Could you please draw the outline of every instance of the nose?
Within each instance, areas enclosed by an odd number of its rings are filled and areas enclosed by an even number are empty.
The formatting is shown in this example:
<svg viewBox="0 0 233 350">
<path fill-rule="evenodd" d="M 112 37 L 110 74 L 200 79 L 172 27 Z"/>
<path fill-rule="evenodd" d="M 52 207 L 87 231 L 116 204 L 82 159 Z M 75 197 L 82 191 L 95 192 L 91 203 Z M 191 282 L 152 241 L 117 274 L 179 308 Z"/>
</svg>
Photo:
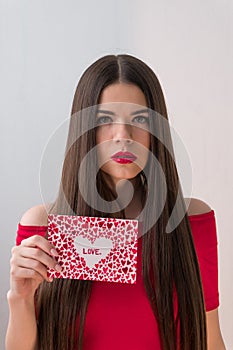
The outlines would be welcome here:
<svg viewBox="0 0 233 350">
<path fill-rule="evenodd" d="M 132 128 L 130 125 L 123 123 L 117 123 L 114 125 L 113 140 L 117 143 L 125 143 L 129 144 L 133 142 L 132 137 Z"/>
</svg>

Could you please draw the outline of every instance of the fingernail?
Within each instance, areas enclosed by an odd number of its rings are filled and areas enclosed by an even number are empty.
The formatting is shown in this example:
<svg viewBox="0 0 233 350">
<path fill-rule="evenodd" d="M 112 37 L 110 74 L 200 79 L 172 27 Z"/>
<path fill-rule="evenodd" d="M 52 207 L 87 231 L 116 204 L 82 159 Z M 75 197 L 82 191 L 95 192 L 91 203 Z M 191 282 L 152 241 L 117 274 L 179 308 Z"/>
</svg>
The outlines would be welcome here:
<svg viewBox="0 0 233 350">
<path fill-rule="evenodd" d="M 53 282 L 53 278 L 51 277 L 49 277 L 48 280 L 49 282 Z"/>
<path fill-rule="evenodd" d="M 61 272 L 62 271 L 62 267 L 58 264 L 56 264 L 55 267 L 56 271 Z"/>
<path fill-rule="evenodd" d="M 50 251 L 53 256 L 58 256 L 59 255 L 55 249 L 53 247 Z"/>
</svg>

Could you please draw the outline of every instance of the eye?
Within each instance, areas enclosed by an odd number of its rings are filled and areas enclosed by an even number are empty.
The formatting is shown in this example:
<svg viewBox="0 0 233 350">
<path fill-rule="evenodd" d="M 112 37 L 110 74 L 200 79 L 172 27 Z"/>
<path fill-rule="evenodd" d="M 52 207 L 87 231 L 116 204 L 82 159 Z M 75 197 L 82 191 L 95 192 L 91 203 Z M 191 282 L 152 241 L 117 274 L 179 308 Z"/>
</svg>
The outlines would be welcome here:
<svg viewBox="0 0 233 350">
<path fill-rule="evenodd" d="M 139 116 L 134 117 L 132 121 L 135 123 L 144 124 L 148 124 L 149 120 L 149 118 L 145 116 L 141 115 L 137 115 Z"/>
<path fill-rule="evenodd" d="M 98 117 L 96 121 L 96 125 L 101 125 L 108 124 L 112 122 L 112 118 L 108 116 L 100 116 L 102 117 Z"/>
</svg>

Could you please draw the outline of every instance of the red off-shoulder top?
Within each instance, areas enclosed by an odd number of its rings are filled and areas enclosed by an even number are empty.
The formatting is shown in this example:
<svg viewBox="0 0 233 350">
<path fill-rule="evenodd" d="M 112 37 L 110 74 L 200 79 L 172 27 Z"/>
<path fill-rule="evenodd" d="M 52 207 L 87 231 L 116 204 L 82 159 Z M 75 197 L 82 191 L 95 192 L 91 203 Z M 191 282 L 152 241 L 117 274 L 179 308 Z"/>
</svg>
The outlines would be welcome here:
<svg viewBox="0 0 233 350">
<path fill-rule="evenodd" d="M 118 350 L 134 349 L 135 350 L 148 350 L 161 349 L 157 323 L 150 305 L 144 286 L 141 272 L 142 266 L 142 239 L 140 238 L 138 242 L 138 263 L 137 280 L 136 284 L 131 285 L 127 284 L 103 282 L 93 281 L 91 296 L 88 307 L 85 324 L 84 339 L 84 346 L 83 350 L 101 350 L 105 349 Z M 218 268 L 217 237 L 215 216 L 214 209 L 207 213 L 189 216 L 190 223 L 200 268 L 204 294 L 206 312 L 219 307 L 218 277 Z M 23 239 L 27 238 L 33 235 L 38 235 L 45 236 L 47 230 L 47 226 L 24 226 L 19 223 L 17 233 L 16 242 L 18 246 Z"/>
</svg>

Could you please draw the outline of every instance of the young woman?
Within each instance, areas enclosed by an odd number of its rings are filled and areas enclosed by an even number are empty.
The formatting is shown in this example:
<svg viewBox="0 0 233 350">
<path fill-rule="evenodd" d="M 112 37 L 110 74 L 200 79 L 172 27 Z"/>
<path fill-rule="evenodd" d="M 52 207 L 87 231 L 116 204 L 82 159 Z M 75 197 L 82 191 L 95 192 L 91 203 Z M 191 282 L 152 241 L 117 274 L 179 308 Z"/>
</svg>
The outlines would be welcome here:
<svg viewBox="0 0 233 350">
<path fill-rule="evenodd" d="M 225 349 L 220 330 L 218 316 L 217 242 L 214 210 L 199 199 L 184 199 L 181 194 L 178 207 L 177 198 L 180 188 L 179 180 L 174 160 L 167 148 L 173 149 L 169 130 L 163 122 L 168 120 L 166 107 L 160 84 L 154 73 L 144 62 L 130 55 L 108 55 L 96 61 L 85 71 L 78 84 L 73 103 L 61 182 L 57 200 L 49 208 L 41 205 L 29 209 L 23 216 L 18 226 L 17 245 L 12 249 L 11 268 L 11 283 L 8 298 L 10 313 L 6 342 L 6 350 L 30 350 L 34 349 L 55 350 L 81 349 L 86 350 L 113 349 L 216 350 Z M 60 214 L 128 218 L 141 218 L 143 226 L 148 230 L 138 238 L 138 260 L 137 283 L 133 285 L 117 283 L 62 279 L 51 280 L 47 276 L 47 267 L 60 271 L 61 267 L 56 261 L 57 252 L 46 239 L 47 212 Z M 165 231 L 175 206 L 178 217 L 185 207 L 184 216 L 170 234 Z M 164 173 L 167 192 L 164 199 L 164 181 L 156 172 L 153 157 L 157 159 Z M 128 180 L 134 188 L 133 197 L 124 207 L 125 196 Z M 84 158 L 94 148 L 93 154 L 79 178 L 78 172 Z M 89 195 L 87 202 L 79 189 L 81 185 Z M 152 226 L 147 223 L 154 217 L 159 217 Z M 111 211 L 113 203 L 119 208 Z M 101 199 L 106 205 L 106 209 L 102 205 Z M 148 206 L 149 196 L 152 200 Z M 97 177 L 93 182 L 93 174 Z"/>
</svg>

